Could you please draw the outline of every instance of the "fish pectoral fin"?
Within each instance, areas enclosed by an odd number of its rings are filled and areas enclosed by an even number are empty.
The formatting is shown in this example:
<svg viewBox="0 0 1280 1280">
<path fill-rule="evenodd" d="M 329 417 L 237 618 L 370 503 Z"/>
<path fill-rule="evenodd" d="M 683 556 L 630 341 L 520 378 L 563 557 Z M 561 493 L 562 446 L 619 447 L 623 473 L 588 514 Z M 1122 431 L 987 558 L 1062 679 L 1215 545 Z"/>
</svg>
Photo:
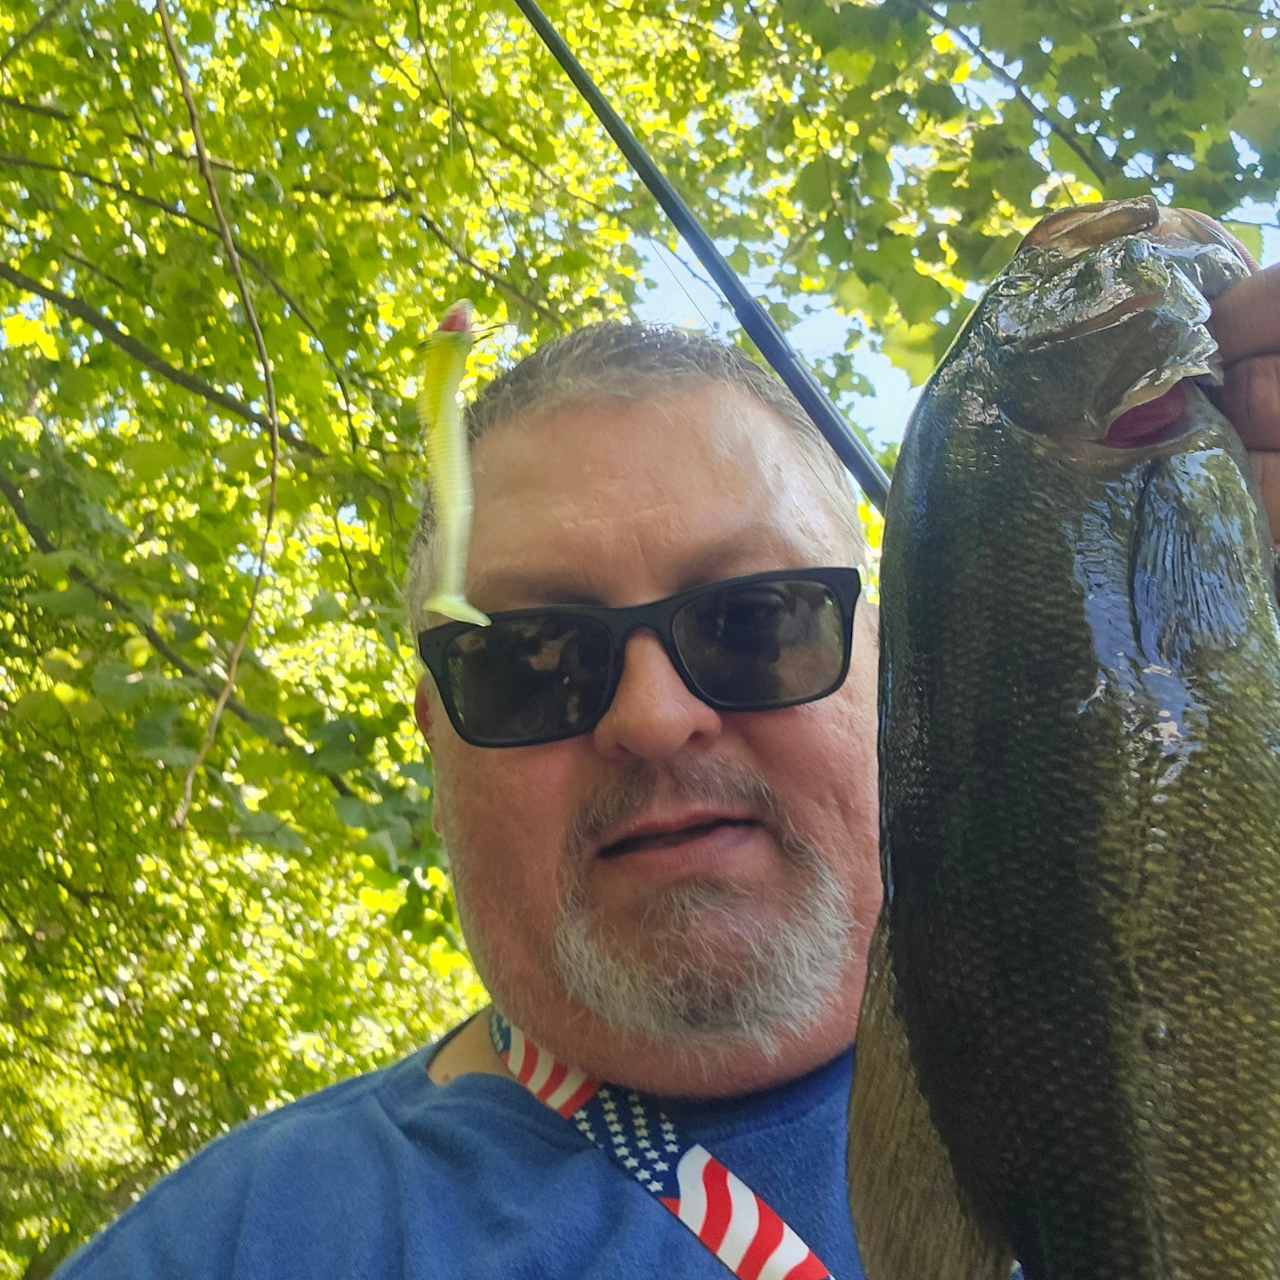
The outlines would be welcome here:
<svg viewBox="0 0 1280 1280">
<path fill-rule="evenodd" d="M 857 1034 L 854 1086 L 850 1106 L 848 1170 L 851 1209 L 863 1267 L 868 1280 L 1008 1280 L 1014 1260 L 1005 1240 L 993 1236 L 978 1220 L 956 1180 L 951 1159 L 932 1120 L 911 1059 L 905 1025 L 898 1009 L 889 949 L 887 916 L 883 910 L 870 947 L 867 982 Z"/>
<path fill-rule="evenodd" d="M 438 595 L 430 598 L 423 607 L 425 612 L 438 614 L 456 621 L 472 623 L 482 626 L 490 625 L 490 618 L 459 595 Z"/>
<path fill-rule="evenodd" d="M 1181 453 L 1156 463 L 1138 506 L 1131 562 L 1131 598 L 1136 632 L 1145 654 L 1162 665 L 1179 668 L 1199 649 L 1226 650 L 1243 640 L 1259 610 L 1269 606 L 1274 585 L 1256 566 L 1265 565 L 1270 532 L 1258 506 L 1240 500 L 1240 463 L 1227 453 Z"/>
</svg>

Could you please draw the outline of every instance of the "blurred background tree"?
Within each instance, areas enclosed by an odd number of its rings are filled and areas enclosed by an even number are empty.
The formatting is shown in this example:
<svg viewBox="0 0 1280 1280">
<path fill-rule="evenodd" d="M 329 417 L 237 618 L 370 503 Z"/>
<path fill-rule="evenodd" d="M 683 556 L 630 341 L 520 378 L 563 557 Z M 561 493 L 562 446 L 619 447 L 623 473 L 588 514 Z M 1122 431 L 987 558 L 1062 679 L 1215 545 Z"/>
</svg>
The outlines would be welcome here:
<svg viewBox="0 0 1280 1280">
<path fill-rule="evenodd" d="M 171 50 L 155 3 L 120 0 L 11 0 L 0 18 L 0 1275 L 41 1277 L 158 1176 L 229 1125 L 427 1042 L 484 998 L 461 948 L 444 857 L 428 825 L 432 775 L 408 711 L 416 670 L 398 595 L 424 458 L 411 411 L 416 347 L 449 301 L 466 295 L 497 333 L 474 353 L 473 377 L 572 327 L 607 317 L 705 312 L 702 289 L 662 218 L 514 8 L 497 0 L 170 1 Z M 1276 0 L 1200 4 L 971 0 L 606 0 L 550 6 L 552 17 L 783 327 L 804 338 L 818 374 L 856 421 L 874 405 L 876 352 L 921 382 L 985 282 L 1044 210 L 1152 190 L 1164 201 L 1226 215 L 1258 256 L 1272 256 L 1280 175 Z M 241 291 L 198 156 L 197 122 L 246 287 Z M 895 432 L 874 441 L 891 464 Z M 177 61 L 190 76 L 193 123 Z"/>
</svg>

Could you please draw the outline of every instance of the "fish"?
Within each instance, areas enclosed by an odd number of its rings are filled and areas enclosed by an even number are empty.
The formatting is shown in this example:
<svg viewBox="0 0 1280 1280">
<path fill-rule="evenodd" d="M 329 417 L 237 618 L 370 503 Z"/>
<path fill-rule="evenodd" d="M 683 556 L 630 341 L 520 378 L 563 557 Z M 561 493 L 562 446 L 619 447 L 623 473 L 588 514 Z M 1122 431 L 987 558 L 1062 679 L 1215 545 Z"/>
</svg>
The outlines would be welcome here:
<svg viewBox="0 0 1280 1280">
<path fill-rule="evenodd" d="M 924 390 L 905 433 L 887 507 L 881 565 L 879 738 L 883 907 L 872 939 L 858 1037 L 849 1137 L 850 1205 L 868 1280 L 1006 1280 L 1015 1259 L 1029 1280 L 1276 1280 L 1280 1275 L 1280 619 L 1271 536 L 1243 444 L 1205 391 L 1221 373 L 1206 301 L 1249 270 L 1227 243 L 1208 242 L 1192 221 L 1145 198 L 1066 210 L 1041 221 L 981 299 Z"/>
<path fill-rule="evenodd" d="M 486 626 L 491 619 L 465 598 L 465 578 L 473 509 L 473 496 L 467 435 L 459 395 L 469 353 L 475 341 L 472 304 L 464 300 L 449 306 L 437 329 L 424 342 L 416 405 L 417 416 L 425 437 L 429 471 L 428 478 L 436 520 L 437 559 L 434 589 L 423 609 L 457 621 Z"/>
</svg>

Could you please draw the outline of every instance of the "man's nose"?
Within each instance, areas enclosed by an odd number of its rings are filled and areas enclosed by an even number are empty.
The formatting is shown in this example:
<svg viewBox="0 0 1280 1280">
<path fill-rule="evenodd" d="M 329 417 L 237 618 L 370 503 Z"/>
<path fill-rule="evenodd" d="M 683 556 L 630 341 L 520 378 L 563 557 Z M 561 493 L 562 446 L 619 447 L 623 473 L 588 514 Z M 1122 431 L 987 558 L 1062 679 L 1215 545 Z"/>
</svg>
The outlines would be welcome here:
<svg viewBox="0 0 1280 1280">
<path fill-rule="evenodd" d="M 657 636 L 648 630 L 631 634 L 625 645 L 623 674 L 609 709 L 593 731 L 594 746 L 606 756 L 625 755 L 656 759 L 674 755 L 695 739 L 711 739 L 718 735 L 722 726 L 722 716 L 694 695 L 683 682 Z"/>
</svg>

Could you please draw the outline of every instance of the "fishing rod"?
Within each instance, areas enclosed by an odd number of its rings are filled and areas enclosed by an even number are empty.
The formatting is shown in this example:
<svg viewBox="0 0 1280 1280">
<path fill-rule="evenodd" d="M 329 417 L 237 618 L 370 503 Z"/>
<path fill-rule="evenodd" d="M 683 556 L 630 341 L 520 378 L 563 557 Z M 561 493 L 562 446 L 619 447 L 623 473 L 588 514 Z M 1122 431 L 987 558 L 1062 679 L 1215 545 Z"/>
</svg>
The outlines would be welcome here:
<svg viewBox="0 0 1280 1280">
<path fill-rule="evenodd" d="M 883 514 L 890 485 L 886 473 L 850 427 L 764 308 L 750 293 L 708 236 L 682 197 L 662 174 L 634 134 L 608 102 L 550 21 L 546 18 L 534 0 L 514 0 L 619 147 L 621 151 L 719 287 L 744 329 L 814 422 L 874 506 Z"/>
</svg>

